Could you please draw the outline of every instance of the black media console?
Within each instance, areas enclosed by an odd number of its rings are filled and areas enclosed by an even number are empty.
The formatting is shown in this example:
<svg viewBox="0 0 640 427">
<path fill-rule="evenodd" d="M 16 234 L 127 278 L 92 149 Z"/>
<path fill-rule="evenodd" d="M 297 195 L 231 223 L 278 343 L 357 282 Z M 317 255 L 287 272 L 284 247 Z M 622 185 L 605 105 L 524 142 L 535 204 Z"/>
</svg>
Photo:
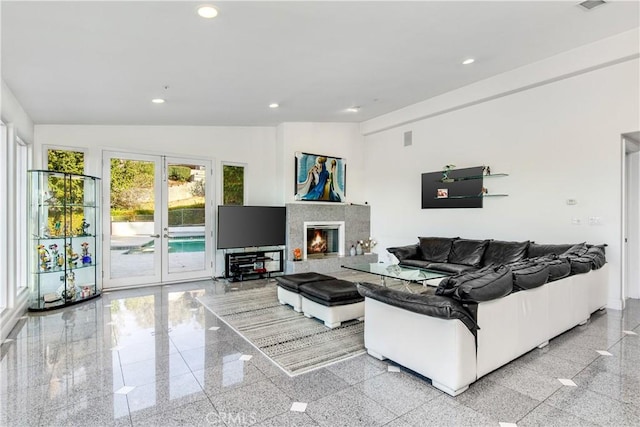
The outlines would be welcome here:
<svg viewBox="0 0 640 427">
<path fill-rule="evenodd" d="M 284 252 L 283 249 L 273 249 L 271 250 L 264 250 L 249 252 L 225 253 L 225 277 L 229 278 L 233 281 L 240 281 L 257 278 L 270 277 L 271 273 L 284 272 L 283 256 Z"/>
</svg>

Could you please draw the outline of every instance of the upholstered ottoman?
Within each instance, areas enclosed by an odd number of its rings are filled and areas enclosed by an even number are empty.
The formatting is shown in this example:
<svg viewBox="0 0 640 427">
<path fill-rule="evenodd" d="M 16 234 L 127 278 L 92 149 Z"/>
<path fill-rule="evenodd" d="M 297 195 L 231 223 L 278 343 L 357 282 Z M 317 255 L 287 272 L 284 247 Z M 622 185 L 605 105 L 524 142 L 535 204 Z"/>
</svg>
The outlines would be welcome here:
<svg viewBox="0 0 640 427">
<path fill-rule="evenodd" d="M 284 305 L 286 304 L 292 306 L 295 311 L 300 312 L 302 311 L 302 301 L 299 292 L 299 287 L 304 284 L 309 283 L 328 280 L 335 280 L 334 277 L 313 272 L 308 272 L 304 273 L 301 273 L 279 276 L 275 278 L 278 284 L 277 293 L 280 304 Z"/>
<path fill-rule="evenodd" d="M 323 321 L 326 326 L 330 328 L 338 327 L 342 322 L 354 319 L 362 320 L 364 317 L 364 298 L 358 292 L 355 284 L 348 281 L 336 279 L 331 279 L 303 284 L 299 286 L 300 295 L 302 300 L 302 311 L 306 317 L 314 317 Z"/>
</svg>

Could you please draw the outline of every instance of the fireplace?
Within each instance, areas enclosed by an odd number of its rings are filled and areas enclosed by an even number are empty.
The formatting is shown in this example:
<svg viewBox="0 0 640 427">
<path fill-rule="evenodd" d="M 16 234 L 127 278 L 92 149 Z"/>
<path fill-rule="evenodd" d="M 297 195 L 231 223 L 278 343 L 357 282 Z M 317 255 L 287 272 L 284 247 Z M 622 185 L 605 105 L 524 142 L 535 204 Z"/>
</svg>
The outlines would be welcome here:
<svg viewBox="0 0 640 427">
<path fill-rule="evenodd" d="M 320 258 L 330 256 L 340 256 L 344 255 L 344 221 L 326 221 L 324 222 L 304 222 L 304 253 L 303 258 Z"/>
</svg>

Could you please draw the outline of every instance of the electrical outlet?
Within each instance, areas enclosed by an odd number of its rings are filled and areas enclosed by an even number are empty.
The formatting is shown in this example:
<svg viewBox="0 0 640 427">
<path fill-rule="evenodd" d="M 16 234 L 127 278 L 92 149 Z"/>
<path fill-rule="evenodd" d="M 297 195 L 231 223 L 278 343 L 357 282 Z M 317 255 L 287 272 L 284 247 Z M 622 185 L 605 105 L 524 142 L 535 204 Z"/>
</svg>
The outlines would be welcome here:
<svg viewBox="0 0 640 427">
<path fill-rule="evenodd" d="M 577 204 L 577 200 L 576 199 L 568 198 L 570 199 L 566 199 L 566 204 L 569 205 L 575 205 Z"/>
<path fill-rule="evenodd" d="M 581 221 L 580 218 L 572 218 L 571 223 L 574 225 L 581 225 Z"/>
<path fill-rule="evenodd" d="M 589 217 L 589 225 L 601 225 L 602 223 L 601 218 L 599 217 Z"/>
</svg>

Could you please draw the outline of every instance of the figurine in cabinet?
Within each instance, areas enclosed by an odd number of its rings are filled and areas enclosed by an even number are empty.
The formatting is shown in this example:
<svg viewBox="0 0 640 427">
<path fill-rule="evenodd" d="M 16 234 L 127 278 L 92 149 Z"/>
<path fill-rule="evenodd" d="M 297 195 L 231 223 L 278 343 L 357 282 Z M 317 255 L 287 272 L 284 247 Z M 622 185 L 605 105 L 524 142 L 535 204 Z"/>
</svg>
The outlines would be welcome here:
<svg viewBox="0 0 640 427">
<path fill-rule="evenodd" d="M 67 258 L 67 263 L 69 268 L 76 267 L 77 265 L 77 261 L 79 257 L 77 253 L 74 252 L 72 246 L 68 242 L 65 246 Z"/>
<path fill-rule="evenodd" d="M 82 264 L 85 265 L 91 264 L 91 255 L 88 250 L 89 250 L 89 243 L 84 241 L 81 245 L 82 249 Z"/>
<path fill-rule="evenodd" d="M 65 276 L 60 277 L 63 282 L 66 278 L 66 283 L 62 285 L 58 288 L 58 293 L 63 299 L 68 300 L 74 299 L 76 296 L 75 278 L 75 274 L 73 271 L 69 271 Z"/>
<path fill-rule="evenodd" d="M 87 236 L 89 235 L 88 230 L 90 226 L 90 224 L 86 222 L 85 218 L 83 218 L 81 224 L 81 225 L 76 231 L 78 236 Z"/>
<path fill-rule="evenodd" d="M 40 271 L 49 271 L 51 268 L 51 264 L 50 266 L 51 259 L 48 251 L 45 245 L 41 244 L 37 246 L 37 249 L 40 261 Z"/>
<path fill-rule="evenodd" d="M 60 253 L 58 249 L 58 245 L 54 243 L 54 244 L 49 245 L 49 247 L 51 258 L 52 266 L 54 270 L 60 269 L 64 264 L 64 259 Z M 62 264 L 59 262 L 62 261 Z"/>
</svg>

